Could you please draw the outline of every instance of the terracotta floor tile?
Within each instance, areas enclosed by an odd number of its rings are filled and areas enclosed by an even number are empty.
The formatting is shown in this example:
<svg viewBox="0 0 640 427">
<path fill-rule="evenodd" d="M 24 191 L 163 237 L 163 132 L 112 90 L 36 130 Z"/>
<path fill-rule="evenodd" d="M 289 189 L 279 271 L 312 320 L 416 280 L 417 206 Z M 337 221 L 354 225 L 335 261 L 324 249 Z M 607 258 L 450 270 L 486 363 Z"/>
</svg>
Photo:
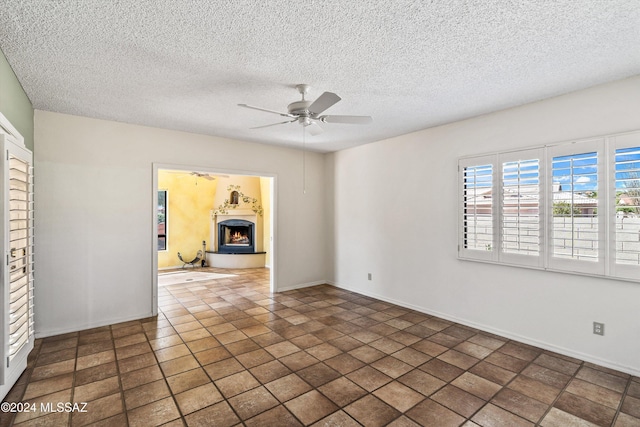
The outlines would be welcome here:
<svg viewBox="0 0 640 427">
<path fill-rule="evenodd" d="M 73 373 L 69 373 L 54 377 L 29 383 L 24 394 L 24 399 L 27 400 L 37 397 L 53 393 L 61 390 L 70 389 L 73 383 Z"/>
<path fill-rule="evenodd" d="M 580 418 L 573 415 L 560 410 L 556 408 L 552 408 L 548 413 L 543 419 L 540 423 L 540 427 L 569 427 L 567 426 L 576 427 L 598 427 L 597 425 Z"/>
<path fill-rule="evenodd" d="M 547 411 L 549 409 L 548 405 L 529 397 L 507 388 L 505 388 L 498 393 L 490 402 L 523 418 L 535 423 L 539 422 L 541 418 Z"/>
<path fill-rule="evenodd" d="M 266 363 L 275 359 L 270 354 L 263 349 L 258 349 L 253 351 L 236 356 L 237 360 L 247 369 Z"/>
<path fill-rule="evenodd" d="M 364 367 L 346 375 L 346 377 L 361 387 L 370 392 L 378 388 L 391 381 L 392 381 L 392 378 L 369 366 L 364 366 Z"/>
<path fill-rule="evenodd" d="M 251 374 L 263 384 L 267 383 L 287 375 L 291 373 L 291 370 L 281 363 L 280 361 L 275 360 L 251 369 L 250 370 Z"/>
<path fill-rule="evenodd" d="M 113 394 L 120 391 L 120 384 L 117 376 L 113 376 L 113 377 L 79 386 L 74 388 L 73 395 L 74 402 L 89 402 L 105 396 Z"/>
<path fill-rule="evenodd" d="M 469 393 L 451 385 L 447 385 L 431 396 L 431 399 L 439 403 L 443 406 L 467 418 L 471 416 L 487 402 Z"/>
<path fill-rule="evenodd" d="M 303 369 L 307 367 L 315 364 L 319 362 L 319 360 L 309 354 L 305 351 L 300 351 L 277 359 L 285 365 L 291 370 L 296 371 Z"/>
<path fill-rule="evenodd" d="M 388 427 L 419 427 L 421 426 L 406 416 L 403 415 L 395 420 L 389 424 L 388 423 Z"/>
<path fill-rule="evenodd" d="M 297 371 L 297 374 L 303 379 L 311 385 L 316 388 L 341 376 L 341 374 L 335 370 L 323 363 L 318 363 L 308 367 L 301 370 Z"/>
<path fill-rule="evenodd" d="M 516 376 L 516 374 L 512 372 L 494 365 L 487 362 L 482 361 L 474 366 L 468 371 L 474 374 L 493 382 L 504 386 Z"/>
<path fill-rule="evenodd" d="M 339 406 L 339 407 L 343 407 L 367 394 L 367 391 L 345 377 L 341 377 L 318 388 L 319 391 Z"/>
<path fill-rule="evenodd" d="M 227 346 L 228 351 L 235 355 L 254 350 L 260 348 L 257 344 L 248 338 L 245 334 L 240 331 L 234 331 L 228 333 L 217 336 L 216 339 L 222 344 Z"/>
<path fill-rule="evenodd" d="M 571 376 L 534 363 L 528 366 L 520 373 L 523 375 L 554 387 L 559 388 L 563 388 L 567 385 L 571 378 Z"/>
<path fill-rule="evenodd" d="M 556 388 L 524 376 L 517 376 L 512 382 L 507 385 L 508 388 L 516 391 L 522 394 L 547 404 L 552 404 L 560 393 L 561 389 Z"/>
<path fill-rule="evenodd" d="M 280 405 L 250 419 L 245 421 L 245 425 L 248 427 L 262 427 L 271 426 L 294 427 L 303 426 L 283 405 Z"/>
<path fill-rule="evenodd" d="M 117 366 L 115 362 L 105 364 L 96 366 L 92 368 L 85 369 L 81 371 L 76 371 L 75 376 L 75 385 L 78 386 L 86 384 L 92 382 L 97 381 L 117 375 L 118 375 L 118 370 Z M 123 374 L 127 372 L 120 369 Z"/>
<path fill-rule="evenodd" d="M 534 424 L 520 417 L 494 405 L 488 404 L 481 409 L 477 414 L 473 416 L 472 420 L 479 425 L 484 426 L 507 427 L 523 427 L 534 426 Z"/>
<path fill-rule="evenodd" d="M 344 411 L 364 426 L 381 427 L 386 425 L 393 420 L 400 416 L 400 412 L 372 395 L 368 395 L 345 407 Z"/>
<path fill-rule="evenodd" d="M 432 358 L 425 354 L 409 347 L 405 347 L 400 350 L 396 352 L 391 355 L 397 359 L 414 367 L 420 366 Z"/>
<path fill-rule="evenodd" d="M 545 367 L 564 374 L 569 375 L 574 375 L 580 367 L 580 365 L 576 363 L 569 362 L 565 360 L 547 355 L 548 354 L 542 354 L 534 360 L 534 364 Z"/>
<path fill-rule="evenodd" d="M 505 339 L 501 339 L 481 334 L 478 334 L 468 339 L 468 341 L 488 348 L 494 350 L 496 350 L 503 346 L 507 342 Z"/>
<path fill-rule="evenodd" d="M 312 387 L 295 374 L 292 373 L 268 383 L 264 385 L 276 398 L 282 402 L 285 402 L 306 392 L 312 389 Z"/>
<path fill-rule="evenodd" d="M 359 347 L 348 352 L 349 354 L 365 363 L 370 363 L 382 358 L 387 355 L 383 352 L 367 345 L 363 346 Z"/>
<path fill-rule="evenodd" d="M 178 394 L 184 391 L 195 388 L 210 382 L 210 380 L 206 372 L 202 368 L 199 368 L 168 377 L 167 382 L 172 393 L 174 394 Z"/>
<path fill-rule="evenodd" d="M 312 390 L 300 396 L 285 403 L 285 405 L 290 412 L 294 415 L 305 425 L 309 425 L 323 418 L 337 410 L 337 406 L 324 396 L 315 390 Z"/>
<path fill-rule="evenodd" d="M 506 354 L 499 351 L 496 351 L 483 360 L 497 366 L 516 373 L 519 373 L 528 366 L 530 362 Z"/>
<path fill-rule="evenodd" d="M 542 353 L 542 350 L 531 348 L 533 347 L 518 344 L 514 342 L 509 342 L 503 346 L 499 350 L 499 352 L 515 357 L 522 360 L 529 361 L 533 361 L 538 355 Z"/>
<path fill-rule="evenodd" d="M 466 419 L 430 399 L 426 399 L 414 407 L 407 412 L 406 415 L 423 427 L 459 427 Z"/>
<path fill-rule="evenodd" d="M 178 406 L 183 415 L 186 415 L 224 400 L 222 396 L 216 387 L 211 382 L 200 386 L 191 388 L 175 395 Z"/>
<path fill-rule="evenodd" d="M 480 398 L 486 401 L 492 398 L 502 387 L 498 384 L 492 382 L 469 372 L 466 372 L 451 382 L 451 384 Z"/>
<path fill-rule="evenodd" d="M 213 337 L 208 337 L 185 343 L 192 353 L 196 353 L 202 351 L 214 348 L 220 346 L 220 343 Z"/>
<path fill-rule="evenodd" d="M 373 392 L 374 395 L 392 407 L 401 412 L 405 412 L 406 411 L 426 398 L 423 395 L 404 385 L 396 381 L 394 381 L 380 388 Z"/>
<path fill-rule="evenodd" d="M 167 397 L 171 394 L 163 378 L 162 379 L 128 390 L 124 392 L 124 397 L 126 408 L 129 410 L 160 400 Z"/>
<path fill-rule="evenodd" d="M 464 370 L 436 358 L 432 359 L 419 367 L 419 369 L 432 375 L 446 382 L 450 382 L 464 372 Z"/>
<path fill-rule="evenodd" d="M 216 381 L 215 384 L 225 397 L 228 398 L 252 389 L 260 385 L 256 379 L 247 371 L 243 371 Z"/>
<path fill-rule="evenodd" d="M 577 396 L 567 392 L 563 392 L 553 406 L 561 410 L 598 425 L 603 426 L 609 426 L 613 421 L 616 411 L 603 405 L 591 401 L 582 397 Z"/>
<path fill-rule="evenodd" d="M 287 341 L 284 341 L 279 343 L 271 345 L 265 348 L 272 356 L 276 358 L 280 358 L 300 351 L 301 349 L 292 343 Z"/>
<path fill-rule="evenodd" d="M 640 418 L 633 417 L 627 414 L 623 413 L 619 413 L 615 423 L 613 427 L 636 427 L 640 426 Z"/>
<path fill-rule="evenodd" d="M 626 396 L 623 403 L 621 410 L 622 412 L 637 418 L 640 418 L 640 399 L 632 396 Z"/>
<path fill-rule="evenodd" d="M 342 353 L 342 351 L 336 347 L 333 346 L 327 343 L 322 343 L 322 344 L 306 349 L 306 352 L 321 361 L 334 357 Z"/>
<path fill-rule="evenodd" d="M 344 375 L 362 367 L 364 363 L 352 356 L 344 353 L 330 359 L 324 361 L 324 363 Z"/>
<path fill-rule="evenodd" d="M 627 385 L 627 380 L 618 376 L 588 367 L 583 367 L 576 373 L 576 378 L 593 383 L 618 392 L 624 392 Z"/>
<path fill-rule="evenodd" d="M 450 426 L 473 427 L 539 425 L 549 427 L 640 426 L 640 378 L 561 354 L 524 344 L 328 285 L 323 285 L 271 294 L 268 269 L 207 269 L 214 272 L 231 273 L 233 277 L 158 288 L 159 315 L 36 340 L 25 372 L 7 395 L 7 401 L 54 402 L 86 400 L 91 407 L 89 413 L 22 413 L 17 415 L 0 413 L 0 426 L 87 425 L 108 427 L 124 425 L 205 426 L 262 426 L 341 425 L 388 425 L 393 427 Z"/>
<path fill-rule="evenodd" d="M 88 403 L 86 407 L 86 412 L 75 412 L 71 414 L 71 426 L 82 426 L 120 414 L 124 411 L 121 394 L 119 392 L 114 394 L 100 398 Z"/>
<path fill-rule="evenodd" d="M 399 378 L 398 381 L 410 387 L 428 397 L 447 383 L 421 370 L 414 370 Z"/>
<path fill-rule="evenodd" d="M 474 365 L 479 362 L 479 359 L 457 351 L 455 350 L 450 350 L 436 357 L 443 361 L 458 367 L 465 370 L 470 368 Z"/>
<path fill-rule="evenodd" d="M 165 376 L 170 376 L 174 375 L 197 368 L 200 366 L 197 360 L 190 354 L 185 356 L 163 362 L 160 363 L 160 366 Z"/>
<path fill-rule="evenodd" d="M 478 359 L 482 359 L 486 357 L 491 354 L 493 350 L 471 342 L 466 341 L 461 343 L 454 347 L 454 349 L 460 352 L 476 358 Z"/>
<path fill-rule="evenodd" d="M 569 384 L 565 390 L 573 394 L 603 405 L 613 409 L 617 409 L 622 398 L 622 394 L 598 385 L 578 379 L 573 379 Z"/>
<path fill-rule="evenodd" d="M 344 427 L 358 427 L 362 425 L 357 422 L 345 412 L 341 410 L 328 416 L 313 424 L 312 427 L 325 427 L 329 426 Z"/>
</svg>

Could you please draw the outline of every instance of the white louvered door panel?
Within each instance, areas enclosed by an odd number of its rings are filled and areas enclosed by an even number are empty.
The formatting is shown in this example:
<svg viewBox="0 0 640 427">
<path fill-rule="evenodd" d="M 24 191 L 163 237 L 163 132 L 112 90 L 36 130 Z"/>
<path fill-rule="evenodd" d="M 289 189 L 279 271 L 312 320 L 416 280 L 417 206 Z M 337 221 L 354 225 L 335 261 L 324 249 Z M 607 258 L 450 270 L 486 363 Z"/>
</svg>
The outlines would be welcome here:
<svg viewBox="0 0 640 427">
<path fill-rule="evenodd" d="M 0 129 L 0 143 L 2 150 L 2 179 L 1 192 L 3 201 L 2 218 L 2 239 L 5 258 L 2 271 L 3 326 L 2 331 L 3 347 L 2 370 L 0 390 L 3 398 L 26 368 L 27 357 L 33 346 L 34 340 L 33 307 L 33 201 L 32 156 L 31 152 L 18 145 L 15 138 Z"/>
</svg>

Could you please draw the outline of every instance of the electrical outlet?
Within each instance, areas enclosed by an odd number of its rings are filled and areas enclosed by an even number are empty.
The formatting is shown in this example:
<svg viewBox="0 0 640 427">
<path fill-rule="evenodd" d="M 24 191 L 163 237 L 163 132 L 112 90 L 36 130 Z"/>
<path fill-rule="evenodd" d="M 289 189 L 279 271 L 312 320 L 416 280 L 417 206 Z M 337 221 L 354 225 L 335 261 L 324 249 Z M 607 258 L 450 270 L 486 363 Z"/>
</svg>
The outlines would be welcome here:
<svg viewBox="0 0 640 427">
<path fill-rule="evenodd" d="M 593 334 L 604 336 L 604 328 L 605 327 L 604 323 L 594 322 L 593 323 Z"/>
<path fill-rule="evenodd" d="M 372 279 L 372 273 L 368 273 L 368 280 L 371 281 Z"/>
</svg>

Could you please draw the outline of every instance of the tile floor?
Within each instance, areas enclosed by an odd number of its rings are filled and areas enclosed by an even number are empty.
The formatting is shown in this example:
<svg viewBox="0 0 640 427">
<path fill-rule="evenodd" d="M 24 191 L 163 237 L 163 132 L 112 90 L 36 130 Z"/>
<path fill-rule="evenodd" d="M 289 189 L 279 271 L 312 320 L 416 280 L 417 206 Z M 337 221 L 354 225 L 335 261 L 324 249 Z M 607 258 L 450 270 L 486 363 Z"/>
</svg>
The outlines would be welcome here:
<svg viewBox="0 0 640 427">
<path fill-rule="evenodd" d="M 255 426 L 478 426 L 640 426 L 640 378 L 488 334 L 457 324 L 326 285 L 270 295 L 267 269 L 231 271 L 236 277 L 160 288 L 160 316 L 38 340 L 27 370 L 6 400 L 36 403 L 87 402 L 86 412 L 34 412 L 2 415 L 0 425 L 33 426 L 232 426 L 236 425 Z"/>
</svg>

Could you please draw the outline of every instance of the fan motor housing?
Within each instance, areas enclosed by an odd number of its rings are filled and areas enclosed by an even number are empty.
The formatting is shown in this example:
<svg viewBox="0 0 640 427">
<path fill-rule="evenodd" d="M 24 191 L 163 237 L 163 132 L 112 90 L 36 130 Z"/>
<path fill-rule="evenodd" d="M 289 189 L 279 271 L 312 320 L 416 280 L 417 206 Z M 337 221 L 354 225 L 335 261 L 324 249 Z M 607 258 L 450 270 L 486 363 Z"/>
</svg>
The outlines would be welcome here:
<svg viewBox="0 0 640 427">
<path fill-rule="evenodd" d="M 288 105 L 288 112 L 291 114 L 297 115 L 305 117 L 310 115 L 310 111 L 309 113 L 308 108 L 311 104 L 311 101 L 303 101 L 305 100 L 301 101 L 294 102 Z"/>
</svg>

